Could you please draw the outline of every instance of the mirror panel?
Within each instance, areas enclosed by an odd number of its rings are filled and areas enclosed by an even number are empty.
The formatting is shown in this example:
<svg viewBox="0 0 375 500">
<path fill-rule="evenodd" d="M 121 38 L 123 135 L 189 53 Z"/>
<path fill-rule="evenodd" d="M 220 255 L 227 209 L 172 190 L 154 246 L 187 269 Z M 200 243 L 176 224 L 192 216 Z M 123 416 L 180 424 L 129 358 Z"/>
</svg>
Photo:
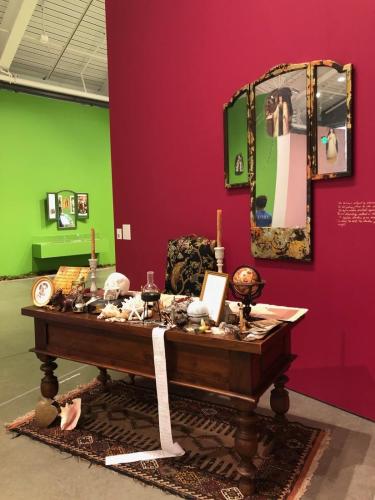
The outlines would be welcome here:
<svg viewBox="0 0 375 500">
<path fill-rule="evenodd" d="M 310 231 L 310 182 L 308 178 L 309 166 L 309 136 L 311 125 L 311 105 L 309 79 L 309 64 L 283 65 L 273 69 L 250 86 L 250 122 L 249 126 L 250 156 L 250 174 L 252 193 L 251 231 L 252 235 L 252 255 L 261 258 L 311 260 Z"/>
<path fill-rule="evenodd" d="M 47 220 L 50 221 L 56 221 L 57 217 L 56 212 L 56 193 L 54 192 L 49 192 L 48 194 L 47 192 L 46 207 L 46 212 Z"/>
<path fill-rule="evenodd" d="M 249 185 L 248 148 L 248 86 L 238 91 L 229 102 L 224 105 L 224 140 L 225 148 L 224 152 L 225 156 L 224 160 L 225 170 L 225 188 L 245 187 Z"/>
<path fill-rule="evenodd" d="M 317 179 L 348 176 L 352 174 L 351 157 L 351 135 L 352 127 L 351 118 L 352 88 L 351 65 L 342 66 L 332 61 L 319 61 L 313 63 L 314 87 L 314 119 L 315 123 L 314 132 L 314 145 L 313 178 Z"/>
<path fill-rule="evenodd" d="M 76 221 L 76 196 L 75 192 L 68 190 L 64 190 L 56 193 L 57 218 L 57 225 L 58 229 L 76 229 L 77 224 Z"/>
</svg>

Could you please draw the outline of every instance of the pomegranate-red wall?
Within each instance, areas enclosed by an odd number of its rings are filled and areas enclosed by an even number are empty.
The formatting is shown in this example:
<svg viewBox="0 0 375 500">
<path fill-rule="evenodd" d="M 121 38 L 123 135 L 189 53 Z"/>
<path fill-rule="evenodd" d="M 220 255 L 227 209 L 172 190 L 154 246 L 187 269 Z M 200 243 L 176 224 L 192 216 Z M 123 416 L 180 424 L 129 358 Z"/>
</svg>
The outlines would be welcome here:
<svg viewBox="0 0 375 500">
<path fill-rule="evenodd" d="M 375 3 L 371 0 L 316 0 L 313 4 L 297 0 L 266 2 L 243 0 L 107 0 L 111 129 L 115 226 L 131 223 L 132 241 L 116 241 L 117 269 L 129 276 L 134 289 L 146 281 L 146 270 L 154 270 L 157 284 L 163 287 L 167 240 L 184 234 L 196 233 L 215 238 L 216 208 L 223 208 L 223 238 L 226 251 L 226 271 L 231 272 L 238 265 L 248 263 L 256 266 L 267 283 L 262 298 L 263 302 L 308 307 L 310 312 L 295 329 L 294 350 L 298 357 L 290 374 L 290 388 L 370 418 L 375 418 L 375 378 L 374 261 L 375 225 L 368 223 L 337 226 L 338 201 L 375 201 L 374 122 L 372 99 L 375 77 Z M 249 194 L 247 189 L 225 190 L 223 178 L 223 105 L 239 87 L 257 78 L 274 65 L 287 62 L 302 62 L 315 59 L 332 59 L 342 63 L 353 62 L 355 72 L 354 113 L 354 174 L 352 178 L 314 182 L 313 187 L 313 263 L 294 263 L 253 260 L 249 250 Z"/>
</svg>

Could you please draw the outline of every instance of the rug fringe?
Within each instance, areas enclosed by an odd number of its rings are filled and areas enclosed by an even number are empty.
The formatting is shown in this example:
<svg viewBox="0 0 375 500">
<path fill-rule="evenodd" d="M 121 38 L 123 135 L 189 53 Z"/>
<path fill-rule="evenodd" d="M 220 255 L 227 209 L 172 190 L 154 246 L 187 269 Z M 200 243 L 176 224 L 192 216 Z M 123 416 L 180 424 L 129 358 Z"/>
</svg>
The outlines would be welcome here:
<svg viewBox="0 0 375 500">
<path fill-rule="evenodd" d="M 33 410 L 18 418 L 10 423 L 6 423 L 4 424 L 5 428 L 9 431 L 33 419 L 34 418 L 35 410 Z"/>
<path fill-rule="evenodd" d="M 314 455 L 312 460 L 307 469 L 306 475 L 298 486 L 297 491 L 292 491 L 290 495 L 288 495 L 287 500 L 300 500 L 306 492 L 311 483 L 313 477 L 319 464 L 321 458 L 324 453 L 330 444 L 331 440 L 331 432 L 327 430 L 324 431 L 325 434 L 317 445 L 318 447 Z M 295 490 L 297 485 L 296 484 L 294 488 Z M 301 475 L 304 474 L 302 470 Z"/>
</svg>

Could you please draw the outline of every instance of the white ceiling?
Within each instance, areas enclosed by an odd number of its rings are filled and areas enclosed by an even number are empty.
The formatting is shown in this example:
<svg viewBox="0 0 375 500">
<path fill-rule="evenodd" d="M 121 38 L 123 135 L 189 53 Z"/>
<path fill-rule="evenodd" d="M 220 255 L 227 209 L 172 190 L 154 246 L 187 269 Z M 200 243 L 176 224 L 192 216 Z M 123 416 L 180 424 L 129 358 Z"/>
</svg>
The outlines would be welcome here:
<svg viewBox="0 0 375 500">
<path fill-rule="evenodd" d="M 0 74 L 15 77 L 15 84 L 18 78 L 55 86 L 70 93 L 75 91 L 79 93 L 108 97 L 106 32 L 105 15 L 105 0 L 0 0 Z"/>
</svg>

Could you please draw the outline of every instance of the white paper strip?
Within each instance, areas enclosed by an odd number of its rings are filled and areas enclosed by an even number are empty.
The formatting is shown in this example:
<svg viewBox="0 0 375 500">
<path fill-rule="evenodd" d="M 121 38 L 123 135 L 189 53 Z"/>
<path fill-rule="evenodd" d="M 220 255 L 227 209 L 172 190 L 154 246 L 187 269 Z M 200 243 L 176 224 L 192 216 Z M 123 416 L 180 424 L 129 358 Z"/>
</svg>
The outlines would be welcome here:
<svg viewBox="0 0 375 500">
<path fill-rule="evenodd" d="M 113 465 L 123 463 L 129 463 L 137 461 L 143 461 L 163 458 L 167 458 L 184 455 L 185 452 L 178 443 L 173 443 L 170 414 L 168 388 L 164 337 L 165 328 L 155 327 L 152 332 L 153 349 L 156 383 L 158 406 L 159 430 L 160 435 L 161 449 L 157 450 L 109 456 L 105 460 L 106 465 Z"/>
</svg>

